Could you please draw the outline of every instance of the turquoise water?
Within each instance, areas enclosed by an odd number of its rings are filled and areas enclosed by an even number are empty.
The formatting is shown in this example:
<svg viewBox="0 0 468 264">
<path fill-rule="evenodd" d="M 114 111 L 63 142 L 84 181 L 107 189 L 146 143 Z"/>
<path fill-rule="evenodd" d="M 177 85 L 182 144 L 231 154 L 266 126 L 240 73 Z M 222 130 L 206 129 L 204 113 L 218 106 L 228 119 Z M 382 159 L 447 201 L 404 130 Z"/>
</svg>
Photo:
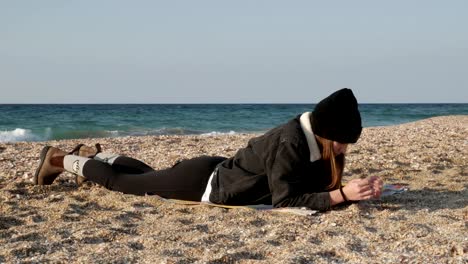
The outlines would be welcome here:
<svg viewBox="0 0 468 264">
<path fill-rule="evenodd" d="M 299 114 L 313 109 L 314 104 L 163 104 L 97 105 L 0 105 L 0 142 L 31 141 L 40 141 L 56 139 L 84 138 L 93 137 L 110 137 L 152 135 L 167 135 L 204 134 L 208 135 L 253 132 L 263 132 L 286 121 Z M 435 116 L 460 114 L 468 115 L 468 104 L 360 104 L 360 108 L 364 127 L 400 124 Z"/>
</svg>

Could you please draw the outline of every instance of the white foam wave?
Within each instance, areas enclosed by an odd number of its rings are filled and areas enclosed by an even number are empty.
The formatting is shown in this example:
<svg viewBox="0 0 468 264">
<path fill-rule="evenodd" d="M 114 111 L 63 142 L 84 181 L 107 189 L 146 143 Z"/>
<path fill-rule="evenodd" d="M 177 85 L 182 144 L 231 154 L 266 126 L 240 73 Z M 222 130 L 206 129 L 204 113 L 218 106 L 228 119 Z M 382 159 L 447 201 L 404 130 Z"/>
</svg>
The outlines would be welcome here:
<svg viewBox="0 0 468 264">
<path fill-rule="evenodd" d="M 216 136 L 229 135 L 233 135 L 237 134 L 236 132 L 231 130 L 230 132 L 221 132 L 213 131 L 208 133 L 204 133 L 200 135 L 202 136 Z"/>
<path fill-rule="evenodd" d="M 120 132 L 117 130 L 109 130 L 105 132 L 109 133 L 111 136 L 115 137 L 119 136 Z"/>
<path fill-rule="evenodd" d="M 0 131 L 0 142 L 9 142 L 28 141 L 33 141 L 42 140 L 39 136 L 34 134 L 31 130 L 20 128 L 16 128 L 16 129 L 9 131 Z"/>
</svg>

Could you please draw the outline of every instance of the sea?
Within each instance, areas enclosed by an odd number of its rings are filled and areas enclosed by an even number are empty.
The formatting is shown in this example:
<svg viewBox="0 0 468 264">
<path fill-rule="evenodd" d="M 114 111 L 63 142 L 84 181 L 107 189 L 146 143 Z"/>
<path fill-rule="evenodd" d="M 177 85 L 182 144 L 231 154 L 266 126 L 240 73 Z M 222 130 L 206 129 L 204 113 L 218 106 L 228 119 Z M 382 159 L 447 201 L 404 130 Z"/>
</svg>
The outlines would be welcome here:
<svg viewBox="0 0 468 264">
<path fill-rule="evenodd" d="M 39 141 L 66 139 L 160 135 L 204 135 L 209 136 L 226 134 L 247 133 L 261 133 L 285 122 L 304 112 L 313 110 L 315 104 L 30 104 L 2 104 L 0 108 L 0 142 Z M 450 115 L 468 115 L 468 104 L 359 104 L 364 127 L 395 125 L 437 116 Z"/>
</svg>

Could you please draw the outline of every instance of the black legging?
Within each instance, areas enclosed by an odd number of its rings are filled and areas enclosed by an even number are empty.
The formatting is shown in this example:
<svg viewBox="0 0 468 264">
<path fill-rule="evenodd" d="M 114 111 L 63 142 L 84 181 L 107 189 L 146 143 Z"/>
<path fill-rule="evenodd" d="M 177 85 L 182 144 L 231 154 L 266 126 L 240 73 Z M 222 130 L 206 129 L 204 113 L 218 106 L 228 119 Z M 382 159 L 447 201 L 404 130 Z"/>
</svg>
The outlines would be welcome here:
<svg viewBox="0 0 468 264">
<path fill-rule="evenodd" d="M 120 156 L 114 160 L 113 165 L 96 160 L 90 160 L 86 162 L 83 168 L 83 173 L 86 178 L 91 181 L 100 184 L 108 189 L 125 193 L 138 195 L 155 194 L 165 198 L 177 199 L 195 201 L 200 201 L 205 189 L 210 176 L 217 165 L 226 159 L 225 157 L 217 157 L 203 156 L 181 161 L 177 163 L 171 168 L 160 170 L 155 170 L 146 164 L 138 160 L 124 156 Z"/>
</svg>

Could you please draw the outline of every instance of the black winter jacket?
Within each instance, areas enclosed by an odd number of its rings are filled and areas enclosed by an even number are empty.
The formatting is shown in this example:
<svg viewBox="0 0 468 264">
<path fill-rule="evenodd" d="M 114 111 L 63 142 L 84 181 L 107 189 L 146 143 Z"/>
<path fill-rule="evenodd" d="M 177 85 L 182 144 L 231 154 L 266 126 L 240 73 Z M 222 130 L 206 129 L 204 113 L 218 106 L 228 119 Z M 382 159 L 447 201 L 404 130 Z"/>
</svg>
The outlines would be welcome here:
<svg viewBox="0 0 468 264">
<path fill-rule="evenodd" d="M 218 165 L 218 173 L 214 174 L 212 181 L 212 190 L 210 196 L 210 201 L 217 204 L 234 205 L 263 204 L 271 204 L 275 207 L 306 207 L 317 210 L 330 210 L 330 198 L 326 187 L 331 183 L 330 169 L 328 163 L 321 159 L 320 151 L 310 126 L 309 113 L 305 113 L 291 120 L 287 123 L 271 130 L 261 136 L 251 139 L 246 147 L 239 150 L 234 156 Z"/>
</svg>

